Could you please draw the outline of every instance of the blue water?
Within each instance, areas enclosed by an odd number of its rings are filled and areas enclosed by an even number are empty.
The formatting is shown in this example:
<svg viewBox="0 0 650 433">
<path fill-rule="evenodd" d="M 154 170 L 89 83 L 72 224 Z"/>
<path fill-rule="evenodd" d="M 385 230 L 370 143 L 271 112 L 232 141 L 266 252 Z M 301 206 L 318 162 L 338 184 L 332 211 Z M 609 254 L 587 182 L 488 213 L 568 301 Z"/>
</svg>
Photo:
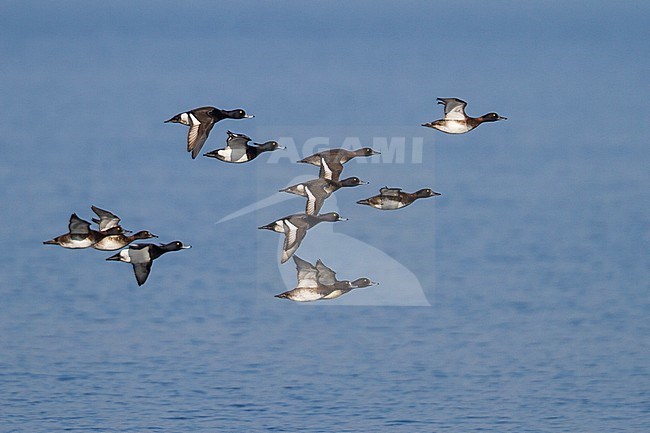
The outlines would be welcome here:
<svg viewBox="0 0 650 433">
<path fill-rule="evenodd" d="M 596 3 L 591 10 L 552 3 L 541 6 L 501 3 L 492 6 L 411 4 L 376 8 L 364 2 L 297 9 L 295 4 L 200 5 L 201 13 L 175 3 L 93 6 L 73 2 L 55 6 L 15 2 L 2 5 L 2 62 L 0 134 L 0 237 L 0 432 L 250 431 L 643 432 L 650 430 L 650 154 L 646 116 L 648 55 L 646 5 Z M 333 146 L 352 136 L 365 145 L 375 137 L 407 137 L 404 163 L 392 157 L 348 164 L 344 173 L 370 181 L 371 185 L 337 192 L 334 208 L 351 221 L 312 230 L 298 253 L 313 261 L 315 250 L 346 280 L 365 275 L 385 284 L 330 302 L 302 305 L 272 297 L 286 289 L 277 255 L 279 235 L 255 227 L 300 210 L 304 201 L 292 198 L 218 224 L 220 219 L 272 195 L 295 177 L 316 172 L 285 157 L 263 155 L 253 163 L 237 166 L 203 158 L 192 161 L 185 150 L 186 127 L 161 123 L 179 111 L 204 104 L 244 108 L 258 117 L 216 126 L 203 150 L 218 148 L 228 128 L 260 140 L 283 137 L 299 155 L 310 137 L 328 137 Z M 129 264 L 103 261 L 111 253 L 44 246 L 41 242 L 64 232 L 71 212 L 89 220 L 91 203 L 116 212 L 127 229 L 149 229 L 165 242 L 178 239 L 193 245 L 191 250 L 169 253 L 156 261 L 148 282 L 138 289 Z M 433 101 L 438 95 L 467 98 L 470 115 L 495 110 L 510 119 L 455 137 L 419 127 L 442 112 Z M 443 194 L 395 212 L 380 212 L 354 204 L 386 184 L 412 190 L 428 185 Z M 403 287 L 368 257 L 377 248 L 417 277 L 417 287 Z M 411 289 L 424 297 L 430 306 L 399 306 Z M 412 138 L 422 138 L 422 159 L 412 162 Z M 332 239 L 349 240 L 348 244 L 327 244 Z M 203 30 L 207 47 L 196 42 Z"/>
</svg>

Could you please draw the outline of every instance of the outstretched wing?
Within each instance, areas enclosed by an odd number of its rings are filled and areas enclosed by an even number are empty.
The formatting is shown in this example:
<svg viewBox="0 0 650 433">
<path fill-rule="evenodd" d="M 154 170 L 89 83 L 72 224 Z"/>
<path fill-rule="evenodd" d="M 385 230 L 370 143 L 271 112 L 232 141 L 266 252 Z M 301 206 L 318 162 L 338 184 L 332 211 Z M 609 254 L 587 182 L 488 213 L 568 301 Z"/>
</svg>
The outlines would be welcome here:
<svg viewBox="0 0 650 433">
<path fill-rule="evenodd" d="M 308 182 L 308 184 L 305 188 L 305 192 L 307 199 L 305 214 L 309 215 L 318 215 L 324 203 L 324 200 L 330 195 L 324 190 L 325 184 L 321 182 L 321 179 L 317 179 L 315 182 L 313 181 Z"/>
<path fill-rule="evenodd" d="M 146 281 L 150 272 L 152 265 L 153 261 L 148 261 L 143 263 L 132 263 L 136 279 L 139 286 L 143 285 Z"/>
<path fill-rule="evenodd" d="M 97 223 L 101 232 L 105 231 L 110 229 L 119 227 L 120 218 L 116 215 L 111 212 L 97 207 L 92 204 L 91 208 L 95 214 L 100 218 L 98 219 L 92 218 L 93 222 Z"/>
<path fill-rule="evenodd" d="M 288 221 L 284 221 L 284 230 L 285 238 L 283 246 L 283 252 L 281 260 L 281 263 L 285 263 L 294 253 L 297 250 L 306 234 L 307 231 L 305 227 L 299 227 Z"/>
<path fill-rule="evenodd" d="M 343 167 L 340 161 L 332 158 L 328 158 L 321 156 L 320 161 L 320 166 L 319 177 L 330 180 L 338 181 L 340 177 Z"/>
<path fill-rule="evenodd" d="M 68 228 L 70 234 L 88 234 L 90 231 L 90 223 L 80 218 L 76 214 L 72 214 L 70 218 Z"/>
<path fill-rule="evenodd" d="M 317 276 L 318 272 L 317 268 L 316 268 L 308 262 L 294 255 L 293 258 L 296 265 L 297 273 L 297 283 L 296 288 L 314 288 L 318 286 Z"/>
<path fill-rule="evenodd" d="M 445 105 L 445 119 L 450 120 L 462 120 L 466 119 L 465 108 L 467 104 L 466 102 L 456 98 L 438 98 L 438 103 Z"/>
<path fill-rule="evenodd" d="M 337 281 L 336 277 L 336 273 L 331 269 L 324 265 L 320 259 L 316 262 L 316 269 L 318 270 L 317 281 L 323 285 L 329 286 L 334 285 Z"/>
<path fill-rule="evenodd" d="M 192 151 L 192 158 L 195 159 L 207 139 L 210 132 L 214 125 L 213 120 L 205 120 L 202 124 L 195 115 L 190 112 L 189 115 L 189 124 L 190 126 L 187 139 L 187 152 Z"/>
</svg>

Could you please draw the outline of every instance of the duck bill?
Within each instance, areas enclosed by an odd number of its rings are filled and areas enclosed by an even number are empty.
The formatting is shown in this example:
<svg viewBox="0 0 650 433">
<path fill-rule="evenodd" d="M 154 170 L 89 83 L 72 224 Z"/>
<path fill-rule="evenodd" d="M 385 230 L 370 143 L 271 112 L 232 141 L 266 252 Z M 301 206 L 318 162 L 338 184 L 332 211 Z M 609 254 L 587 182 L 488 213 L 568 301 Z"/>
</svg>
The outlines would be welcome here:
<svg viewBox="0 0 650 433">
<path fill-rule="evenodd" d="M 180 248 L 183 249 L 189 249 L 193 247 L 190 245 L 184 245 Z"/>
<path fill-rule="evenodd" d="M 497 120 L 505 120 L 509 119 L 507 117 L 499 116 Z"/>
<path fill-rule="evenodd" d="M 253 115 L 248 114 L 244 115 L 244 118 L 252 118 L 256 117 Z"/>
</svg>

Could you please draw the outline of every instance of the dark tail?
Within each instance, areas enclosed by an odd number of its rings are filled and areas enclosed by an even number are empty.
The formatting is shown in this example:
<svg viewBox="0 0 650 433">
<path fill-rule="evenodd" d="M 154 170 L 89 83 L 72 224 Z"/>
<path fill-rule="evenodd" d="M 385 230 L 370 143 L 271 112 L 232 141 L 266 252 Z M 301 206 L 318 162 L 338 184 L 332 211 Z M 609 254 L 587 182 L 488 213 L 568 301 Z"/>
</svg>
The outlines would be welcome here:
<svg viewBox="0 0 650 433">
<path fill-rule="evenodd" d="M 163 122 L 166 123 L 181 123 L 181 114 L 179 114 Z"/>
<path fill-rule="evenodd" d="M 108 261 L 120 261 L 120 253 L 118 253 L 114 255 L 107 258 L 105 259 Z"/>
<path fill-rule="evenodd" d="M 215 150 L 202 154 L 206 157 L 217 158 L 217 150 Z"/>
<path fill-rule="evenodd" d="M 57 245 L 57 243 L 53 238 L 52 240 L 44 241 L 43 244 L 50 244 Z"/>
<path fill-rule="evenodd" d="M 357 204 L 366 205 L 370 205 L 370 201 L 369 203 L 368 199 L 365 199 L 357 201 Z"/>
</svg>

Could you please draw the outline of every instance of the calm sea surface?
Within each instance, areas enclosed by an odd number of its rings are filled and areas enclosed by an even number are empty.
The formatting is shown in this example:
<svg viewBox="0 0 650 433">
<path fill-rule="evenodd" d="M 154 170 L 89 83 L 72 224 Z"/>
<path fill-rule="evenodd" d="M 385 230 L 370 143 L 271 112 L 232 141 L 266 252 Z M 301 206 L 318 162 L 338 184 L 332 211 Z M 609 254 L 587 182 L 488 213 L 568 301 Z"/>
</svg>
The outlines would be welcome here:
<svg viewBox="0 0 650 433">
<path fill-rule="evenodd" d="M 106 10 L 91 11 L 89 22 L 77 8 L 26 12 L 16 4 L 4 29 L 3 57 L 0 189 L 0 432 L 240 432 L 244 431 L 373 432 L 650 432 L 650 158 L 647 121 L 630 118 L 647 98 L 647 45 L 631 40 L 600 37 L 626 28 L 635 36 L 644 23 L 626 8 L 614 13 L 596 13 L 593 26 L 576 11 L 547 16 L 574 45 L 567 47 L 541 25 L 526 33 L 512 11 L 468 17 L 471 37 L 492 41 L 476 51 L 468 39 L 448 39 L 454 48 L 475 53 L 477 64 L 465 57 L 448 59 L 445 66 L 460 70 L 453 78 L 424 53 L 425 23 L 414 13 L 371 16 L 377 26 L 393 15 L 399 24 L 418 23 L 413 30 L 365 38 L 347 18 L 338 24 L 337 35 L 292 18 L 292 8 L 283 4 L 284 18 L 267 9 L 285 31 L 250 30 L 238 41 L 234 19 L 215 32 L 213 56 L 205 59 L 179 23 L 190 23 L 190 13 L 166 2 L 167 12 L 115 11 L 104 21 Z M 314 227 L 297 253 L 312 262 L 321 257 L 343 280 L 366 276 L 381 283 L 331 302 L 299 304 L 272 297 L 287 289 L 283 277 L 293 273 L 293 263 L 278 265 L 278 234 L 255 228 L 303 209 L 303 198 L 264 202 L 296 177 L 317 174 L 316 168 L 292 163 L 313 137 L 325 137 L 332 148 L 346 142 L 380 146 L 382 139 L 405 138 L 374 161 L 348 163 L 343 175 L 356 175 L 371 185 L 341 190 L 324 210 L 337 210 L 350 221 Z M 119 214 L 126 229 L 148 229 L 166 242 L 178 239 L 194 247 L 156 259 L 147 284 L 138 288 L 130 265 L 103 260 L 113 253 L 46 246 L 40 242 L 65 232 L 72 211 L 89 220 L 91 203 Z M 250 135 L 256 141 L 282 138 L 290 147 L 284 157 L 266 154 L 250 164 L 234 165 L 200 157 L 193 162 L 185 151 L 186 127 L 161 123 L 181 110 L 206 104 L 245 108 L 258 117 L 216 125 L 203 150 L 221 148 L 227 129 Z M 436 95 L 469 98 L 472 114 L 495 110 L 510 119 L 454 138 L 418 126 L 443 111 L 433 103 Z M 443 194 L 395 212 L 380 212 L 354 203 L 387 184 L 411 191 L 427 186 Z M 577 125 L 555 110 L 560 96 L 574 98 L 572 108 L 589 115 Z M 505 35 L 484 29 L 482 19 L 499 24 Z M 314 13 L 336 22 L 334 13 L 315 9 Z M 253 211 L 219 222 L 249 205 Z M 350 16 L 362 16 L 363 8 L 351 6 Z M 200 26 L 212 29 L 211 21 L 202 16 Z M 171 34 L 155 26 L 160 18 Z M 212 72 L 216 81 L 201 85 Z"/>
</svg>

